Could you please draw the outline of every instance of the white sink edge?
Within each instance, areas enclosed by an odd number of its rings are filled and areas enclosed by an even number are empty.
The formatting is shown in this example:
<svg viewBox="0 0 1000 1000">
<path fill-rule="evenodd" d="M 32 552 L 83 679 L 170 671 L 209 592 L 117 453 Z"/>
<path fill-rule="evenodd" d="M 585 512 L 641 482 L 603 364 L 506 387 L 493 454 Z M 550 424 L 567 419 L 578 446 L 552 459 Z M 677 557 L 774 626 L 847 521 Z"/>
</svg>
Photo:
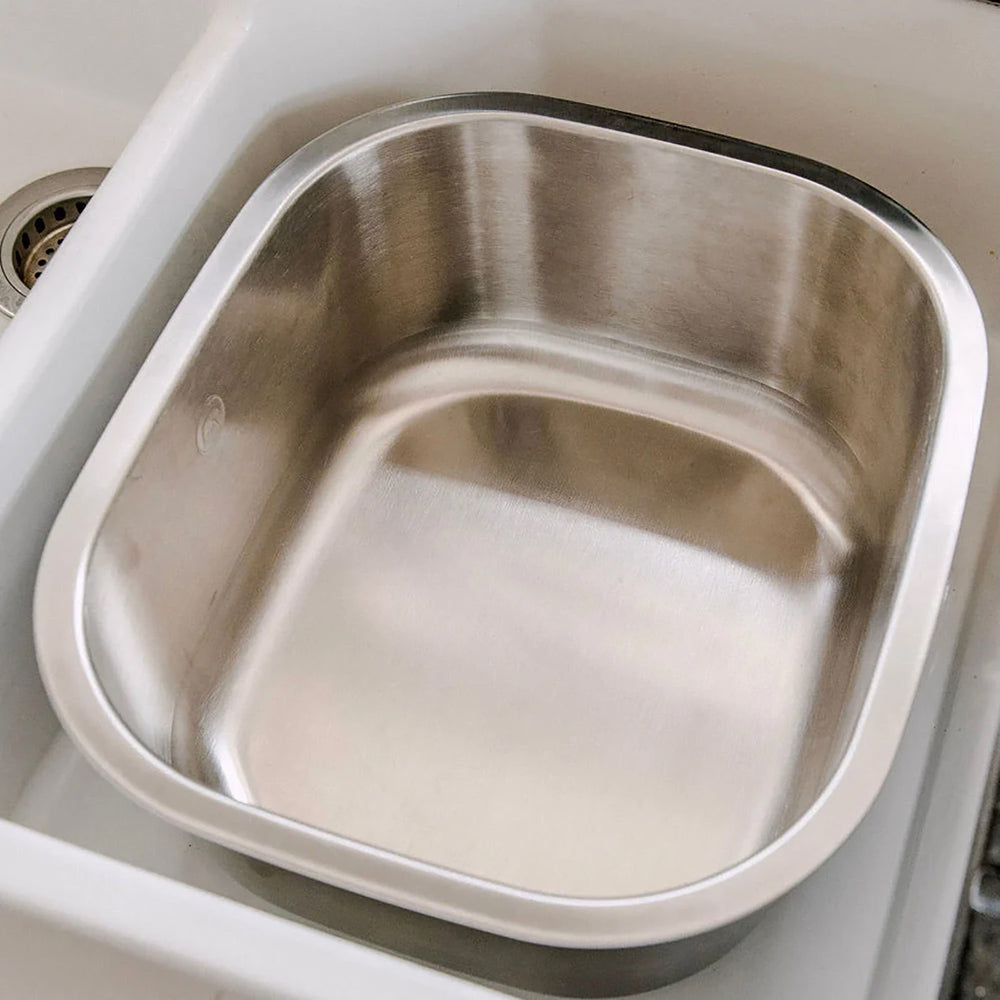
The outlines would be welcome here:
<svg viewBox="0 0 1000 1000">
<path fill-rule="evenodd" d="M 17 516 L 18 484 L 41 469 L 50 456 L 31 451 L 31 438 L 21 438 L 29 411 L 33 435 L 41 426 L 47 432 L 34 438 L 47 441 L 71 414 L 79 383 L 50 384 L 45 380 L 75 322 L 74 310 L 87 300 L 89 283 L 113 255 L 113 242 L 128 231 L 135 214 L 166 181 L 170 151 L 183 149 L 183 129 L 190 123 L 199 103 L 225 73 L 227 61 L 236 55 L 250 26 L 248 7 L 233 4 L 220 12 L 150 114 L 107 182 L 104 208 L 94 212 L 62 259 L 60 294 L 36 296 L 17 320 L 23 328 L 31 320 L 31 336 L 21 336 L 13 323 L 0 340 L 0 448 L 14 447 L 15 465 L 0 486 L 0 525 Z M 294 955 L 316 965 L 312 978 L 301 984 L 300 996 L 329 996 L 330 975 L 341 977 L 342 941 L 245 909 L 218 909 L 209 894 L 124 866 L 98 855 L 65 848 L 46 839 L 46 850 L 36 848 L 40 835 L 3 822 L 0 826 L 0 848 L 23 860 L 19 871 L 0 881 L 0 896 L 19 906 L 112 938 L 131 948 L 212 968 L 214 974 L 242 977 L 252 924 L 263 949 L 275 950 L 266 935 L 279 925 L 310 936 L 310 943 L 299 946 L 282 939 Z M 109 896 L 118 888 L 136 892 L 137 904 L 152 912 L 143 922 L 121 920 L 106 906 L 84 905 L 70 897 L 86 888 L 84 881 L 69 880 L 63 886 L 39 877 L 47 870 L 63 871 L 53 859 L 59 850 L 68 850 L 72 869 L 108 879 L 101 891 Z M 161 919 L 195 924 L 194 913 L 221 921 L 247 922 L 244 951 L 206 959 L 195 935 L 166 936 L 154 947 Z M 279 969 L 254 969 L 254 988 L 291 992 L 284 960 Z M 350 960 L 373 977 L 363 981 L 369 992 L 387 959 L 362 949 Z M 951 659 L 943 654 L 930 674 L 938 702 L 944 691 Z M 104 359 L 100 342 L 85 343 L 92 366 Z M 980 537 L 986 510 L 972 518 L 967 537 Z M 904 782 L 916 797 L 923 769 L 912 770 Z M 61 467 L 48 476 L 55 489 L 73 477 Z M 128 297 L 123 291 L 117 321 L 106 324 L 115 330 L 128 313 Z M 4 376 L 19 366 L 37 377 L 26 382 Z M 461 996 L 493 995 L 491 991 L 460 992 L 469 987 L 445 976 Z M 178 904 L 178 910 L 149 903 L 153 895 Z M 396 987 L 416 996 L 411 979 L 394 981 Z M 440 978 L 428 983 L 427 996 L 441 995 Z M 162 256 L 136 270 L 152 276 Z M 87 454 L 80 439 L 66 446 L 70 452 Z M 955 602 L 961 604 L 968 581 L 961 583 Z M 169 248 L 162 239 L 158 244 L 164 256 Z M 935 695 L 928 693 L 928 706 L 935 704 Z M 251 984 L 250 979 L 238 978 L 229 981 Z M 928 707 L 932 721 L 937 713 Z"/>
</svg>

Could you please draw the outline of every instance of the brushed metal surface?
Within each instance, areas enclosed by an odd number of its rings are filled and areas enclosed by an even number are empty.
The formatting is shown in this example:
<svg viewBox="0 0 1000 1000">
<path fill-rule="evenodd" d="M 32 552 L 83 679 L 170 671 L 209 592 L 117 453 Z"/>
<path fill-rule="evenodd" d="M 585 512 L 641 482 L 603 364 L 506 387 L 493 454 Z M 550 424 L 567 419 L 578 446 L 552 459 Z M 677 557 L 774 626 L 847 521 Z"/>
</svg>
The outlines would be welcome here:
<svg viewBox="0 0 1000 1000">
<path fill-rule="evenodd" d="M 922 225 L 885 197 L 831 169 L 747 144 L 599 109 L 516 95 L 475 95 L 400 106 L 354 120 L 310 144 L 279 168 L 245 207 L 168 326 L 74 488 L 46 548 L 36 594 L 36 631 L 44 678 L 65 725 L 103 770 L 153 808 L 192 829 L 272 863 L 421 912 L 537 945 L 621 950 L 710 933 L 766 905 L 823 861 L 858 822 L 885 776 L 903 726 L 944 589 L 970 471 L 985 378 L 984 336 L 975 301 L 956 264 Z"/>
</svg>

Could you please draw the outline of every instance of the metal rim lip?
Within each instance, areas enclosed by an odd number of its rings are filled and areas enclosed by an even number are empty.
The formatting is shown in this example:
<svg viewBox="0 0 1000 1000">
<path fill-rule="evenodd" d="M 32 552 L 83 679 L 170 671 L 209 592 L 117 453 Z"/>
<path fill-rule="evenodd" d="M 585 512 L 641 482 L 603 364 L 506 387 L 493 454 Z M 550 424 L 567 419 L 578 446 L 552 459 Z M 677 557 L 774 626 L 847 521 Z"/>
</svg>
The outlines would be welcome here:
<svg viewBox="0 0 1000 1000">
<path fill-rule="evenodd" d="M 433 99 L 371 112 L 314 140 L 279 167 L 250 199 L 186 295 L 116 413 L 60 513 L 43 556 L 36 596 L 36 639 L 43 676 L 58 711 L 91 760 L 148 807 L 192 831 L 287 868 L 412 909 L 510 937 L 559 947 L 630 947 L 684 938 L 728 924 L 772 902 L 817 868 L 854 829 L 878 793 L 895 754 L 920 677 L 945 586 L 970 476 L 985 387 L 985 333 L 972 290 L 947 250 L 920 222 L 890 199 L 852 177 L 792 155 L 690 129 L 562 101 L 521 95 L 477 95 Z M 90 658 L 82 628 L 85 577 L 91 548 L 107 506 L 159 411 L 159 397 L 285 207 L 334 162 L 377 134 L 425 125 L 444 116 L 481 113 L 543 116 L 571 127 L 598 128 L 664 142 L 784 174 L 793 182 L 815 186 L 888 234 L 925 279 L 939 314 L 945 366 L 936 430 L 929 447 L 922 490 L 925 501 L 915 519 L 862 716 L 836 776 L 806 814 L 776 841 L 730 869 L 687 886 L 632 898 L 576 899 L 514 889 L 391 854 L 239 803 L 183 777 L 139 744 L 109 704 Z M 934 583 L 928 591 L 913 586 L 922 577 Z"/>
<path fill-rule="evenodd" d="M 0 312 L 12 317 L 31 290 L 18 273 L 14 263 L 15 241 L 32 218 L 58 202 L 92 197 L 108 172 L 108 168 L 89 167 L 61 171 L 38 179 L 19 189 L 0 204 Z"/>
</svg>

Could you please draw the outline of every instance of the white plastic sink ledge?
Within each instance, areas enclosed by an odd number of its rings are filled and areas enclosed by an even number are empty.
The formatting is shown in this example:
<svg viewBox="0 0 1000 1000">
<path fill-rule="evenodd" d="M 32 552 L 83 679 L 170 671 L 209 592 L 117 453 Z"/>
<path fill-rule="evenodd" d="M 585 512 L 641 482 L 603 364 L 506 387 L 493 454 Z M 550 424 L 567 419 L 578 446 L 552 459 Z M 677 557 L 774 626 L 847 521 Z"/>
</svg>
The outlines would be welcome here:
<svg viewBox="0 0 1000 1000">
<path fill-rule="evenodd" d="M 0 0 L 0 70 L 31 96 L 23 68 L 36 66 L 44 99 L 35 118 L 0 105 L 0 198 L 39 174 L 114 158 L 138 115 L 131 91 L 146 85 L 200 32 L 46 275 L 0 338 L 0 818 L 0 926 L 19 914 L 205 984 L 205 994 L 293 998 L 468 998 L 496 996 L 493 990 L 395 958 L 268 912 L 214 878 L 208 849 L 142 813 L 97 778 L 61 736 L 38 680 L 31 640 L 31 595 L 38 558 L 51 520 L 100 431 L 177 301 L 242 202 L 274 165 L 303 142 L 351 115 L 403 98 L 484 88 L 531 91 L 643 113 L 757 141 L 831 163 L 879 187 L 924 219 L 952 251 L 975 287 L 992 340 L 1000 333 L 1000 101 L 1000 8 L 972 0 L 847 0 L 837 5 L 755 0 L 723 8 L 694 1 L 424 0 L 263 0 L 188 7 L 188 27 L 161 20 L 170 0 L 143 0 L 138 18 L 122 0 L 91 5 L 88 40 L 46 84 L 44 33 L 11 3 Z M 900 753 L 875 807 L 848 842 L 821 870 L 773 908 L 741 946 L 702 973 L 656 992 L 660 1000 L 935 1000 L 1000 712 L 1000 555 L 992 525 L 1000 468 L 1000 396 L 991 377 L 977 467 L 946 607 Z M 62 95 L 97 80 L 58 158 L 22 154 L 29 137 L 46 150 Z M 82 14 L 74 0 L 49 0 L 47 23 L 55 26 Z M 143 994 L 154 999 L 180 995 L 154 976 Z M 37 48 L 15 55 L 19 36 Z M 101 48 L 109 31 L 118 47 Z"/>
</svg>

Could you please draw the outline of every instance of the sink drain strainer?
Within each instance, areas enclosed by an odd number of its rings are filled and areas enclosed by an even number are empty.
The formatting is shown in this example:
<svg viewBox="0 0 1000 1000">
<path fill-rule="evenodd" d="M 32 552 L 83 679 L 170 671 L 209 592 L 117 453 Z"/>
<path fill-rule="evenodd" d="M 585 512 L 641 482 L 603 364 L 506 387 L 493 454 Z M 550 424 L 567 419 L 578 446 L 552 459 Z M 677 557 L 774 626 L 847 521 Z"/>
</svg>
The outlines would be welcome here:
<svg viewBox="0 0 1000 1000">
<path fill-rule="evenodd" d="M 40 179 L 22 188 L 0 205 L 0 311 L 12 317 L 29 291 L 44 274 L 53 256 L 86 206 L 97 187 L 107 172 L 105 168 L 86 168 L 60 172 Z"/>
</svg>

